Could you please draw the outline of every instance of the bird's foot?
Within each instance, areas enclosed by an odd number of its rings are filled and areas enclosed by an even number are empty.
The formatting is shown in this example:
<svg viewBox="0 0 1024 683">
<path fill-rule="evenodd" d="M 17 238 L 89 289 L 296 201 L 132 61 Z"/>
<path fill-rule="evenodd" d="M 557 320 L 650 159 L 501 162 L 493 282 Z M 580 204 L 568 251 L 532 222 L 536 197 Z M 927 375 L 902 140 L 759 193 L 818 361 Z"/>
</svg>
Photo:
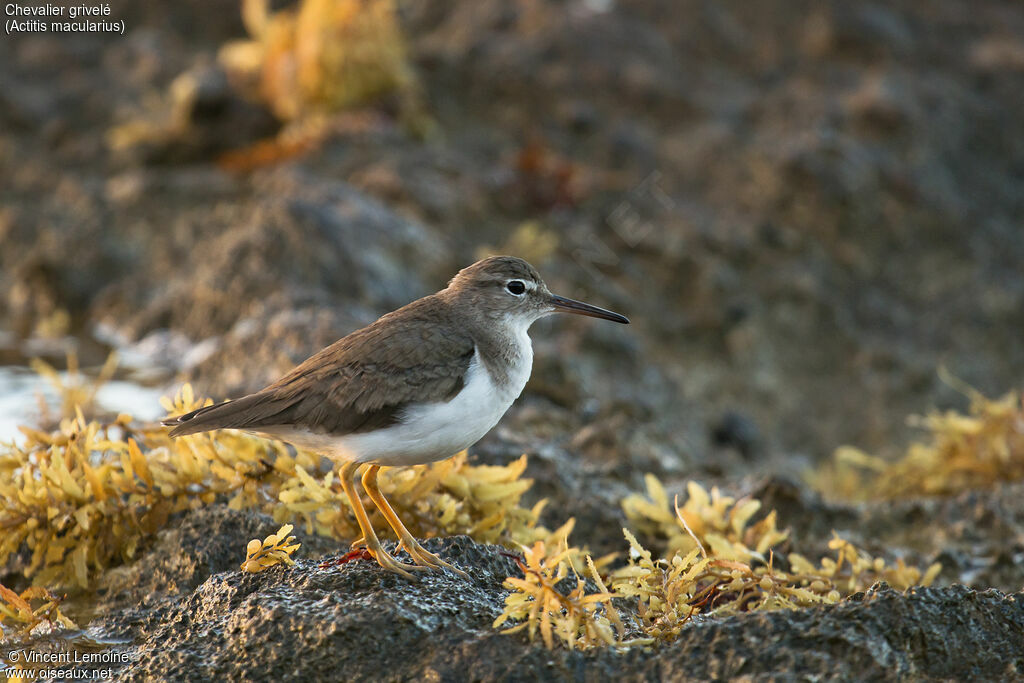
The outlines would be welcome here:
<svg viewBox="0 0 1024 683">
<path fill-rule="evenodd" d="M 400 541 L 401 546 L 410 556 L 415 561 L 423 568 L 429 568 L 437 570 L 448 569 L 464 578 L 469 578 L 465 572 L 459 569 L 422 547 L 415 538 L 410 535 Z"/>
<path fill-rule="evenodd" d="M 374 547 L 368 547 L 365 549 L 378 563 L 383 568 L 398 574 L 410 580 L 415 580 L 416 578 L 411 572 L 428 570 L 429 567 L 418 565 L 408 564 L 398 561 L 378 544 Z"/>
</svg>

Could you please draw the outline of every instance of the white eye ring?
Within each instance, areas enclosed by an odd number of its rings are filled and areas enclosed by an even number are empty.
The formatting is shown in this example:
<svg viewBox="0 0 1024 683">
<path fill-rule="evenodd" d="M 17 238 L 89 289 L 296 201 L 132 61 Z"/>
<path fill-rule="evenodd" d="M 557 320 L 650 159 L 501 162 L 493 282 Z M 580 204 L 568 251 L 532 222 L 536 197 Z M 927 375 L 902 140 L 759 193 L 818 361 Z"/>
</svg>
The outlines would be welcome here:
<svg viewBox="0 0 1024 683">
<path fill-rule="evenodd" d="M 506 285 L 506 291 L 515 296 L 522 296 L 526 290 L 525 284 L 520 280 L 511 280 Z"/>
</svg>

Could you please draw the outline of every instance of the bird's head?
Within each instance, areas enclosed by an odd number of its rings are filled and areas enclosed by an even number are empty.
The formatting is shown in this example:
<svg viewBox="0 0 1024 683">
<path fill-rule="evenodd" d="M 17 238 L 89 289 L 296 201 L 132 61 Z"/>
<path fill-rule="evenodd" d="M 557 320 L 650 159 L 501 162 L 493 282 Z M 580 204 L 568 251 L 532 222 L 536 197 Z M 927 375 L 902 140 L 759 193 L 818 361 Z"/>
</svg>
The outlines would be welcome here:
<svg viewBox="0 0 1024 683">
<path fill-rule="evenodd" d="M 457 301 L 459 305 L 471 307 L 488 319 L 497 319 L 524 324 L 528 327 L 534 320 L 549 314 L 563 312 L 605 319 L 625 324 L 630 323 L 626 317 L 602 308 L 551 293 L 536 269 L 523 259 L 510 256 L 493 256 L 477 262 L 459 271 L 449 283 L 446 293 Z"/>
</svg>

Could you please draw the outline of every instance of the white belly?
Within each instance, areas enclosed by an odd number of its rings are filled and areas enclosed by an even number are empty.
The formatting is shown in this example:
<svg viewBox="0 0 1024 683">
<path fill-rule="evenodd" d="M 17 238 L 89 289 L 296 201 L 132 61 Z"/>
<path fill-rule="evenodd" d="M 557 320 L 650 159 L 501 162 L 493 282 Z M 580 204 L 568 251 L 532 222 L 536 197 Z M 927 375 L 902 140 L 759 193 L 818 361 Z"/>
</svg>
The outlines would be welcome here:
<svg viewBox="0 0 1024 683">
<path fill-rule="evenodd" d="M 382 429 L 340 436 L 307 433 L 279 434 L 279 438 L 320 453 L 337 461 L 352 461 L 390 466 L 422 464 L 447 458 L 475 443 L 494 427 L 524 388 L 532 367 L 532 348 L 527 337 L 526 344 L 519 347 L 524 350 L 510 375 L 510 381 L 503 386 L 496 384 L 477 352 L 471 361 L 462 390 L 449 401 L 413 406 L 406 410 L 398 423 Z"/>
</svg>

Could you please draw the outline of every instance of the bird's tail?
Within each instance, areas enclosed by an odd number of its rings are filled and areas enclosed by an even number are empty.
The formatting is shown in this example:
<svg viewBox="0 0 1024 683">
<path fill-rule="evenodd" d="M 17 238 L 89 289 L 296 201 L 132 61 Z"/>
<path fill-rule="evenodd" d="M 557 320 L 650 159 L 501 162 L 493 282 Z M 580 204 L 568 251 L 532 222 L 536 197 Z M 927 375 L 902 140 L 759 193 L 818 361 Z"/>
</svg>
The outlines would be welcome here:
<svg viewBox="0 0 1024 683">
<path fill-rule="evenodd" d="M 182 415 L 161 420 L 163 425 L 173 427 L 170 433 L 170 437 L 175 437 L 224 428 L 244 428 L 251 426 L 254 408 L 263 403 L 265 397 L 257 393 L 235 400 L 204 407 Z"/>
</svg>

